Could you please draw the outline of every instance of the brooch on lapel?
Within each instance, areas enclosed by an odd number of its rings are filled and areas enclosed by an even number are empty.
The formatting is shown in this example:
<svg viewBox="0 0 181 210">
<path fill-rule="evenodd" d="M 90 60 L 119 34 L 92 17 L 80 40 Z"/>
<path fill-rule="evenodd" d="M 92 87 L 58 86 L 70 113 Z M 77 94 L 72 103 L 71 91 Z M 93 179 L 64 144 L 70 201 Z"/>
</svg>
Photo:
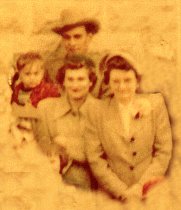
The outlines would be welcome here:
<svg viewBox="0 0 181 210">
<path fill-rule="evenodd" d="M 149 115 L 150 111 L 151 113 L 152 108 L 150 102 L 146 99 L 139 99 L 137 100 L 133 103 L 133 105 L 131 111 L 131 112 L 133 119 L 137 120 L 142 118 L 148 115 Z"/>
</svg>

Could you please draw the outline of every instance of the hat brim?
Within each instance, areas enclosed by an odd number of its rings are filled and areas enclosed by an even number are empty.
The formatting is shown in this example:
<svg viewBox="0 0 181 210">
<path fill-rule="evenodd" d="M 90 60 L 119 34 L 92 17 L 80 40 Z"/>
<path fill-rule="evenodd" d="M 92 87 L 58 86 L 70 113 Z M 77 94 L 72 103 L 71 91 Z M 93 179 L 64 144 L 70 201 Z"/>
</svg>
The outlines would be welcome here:
<svg viewBox="0 0 181 210">
<path fill-rule="evenodd" d="M 100 25 L 98 21 L 94 20 L 86 20 L 78 22 L 72 24 L 62 25 L 64 26 L 59 26 L 52 28 L 52 31 L 60 35 L 64 34 L 63 33 L 68 31 L 76 27 L 83 26 L 87 27 L 86 28 L 86 31 L 89 33 L 95 34 L 99 31 L 100 27 Z"/>
</svg>

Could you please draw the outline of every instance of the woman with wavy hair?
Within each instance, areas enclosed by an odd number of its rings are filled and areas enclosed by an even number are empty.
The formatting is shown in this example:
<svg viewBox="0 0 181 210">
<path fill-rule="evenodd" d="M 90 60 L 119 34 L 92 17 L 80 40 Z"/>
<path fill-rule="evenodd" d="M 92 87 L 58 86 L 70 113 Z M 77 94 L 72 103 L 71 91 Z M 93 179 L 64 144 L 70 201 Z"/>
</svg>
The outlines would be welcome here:
<svg viewBox="0 0 181 210">
<path fill-rule="evenodd" d="M 169 119 L 166 107 L 161 93 L 149 94 L 144 94 L 138 93 L 139 85 L 141 78 L 136 67 L 131 57 L 118 54 L 106 57 L 105 63 L 104 82 L 110 87 L 110 96 L 98 107 L 96 112 L 90 109 L 90 112 L 87 127 L 85 134 L 86 142 L 86 151 L 88 160 L 91 168 L 100 186 L 115 198 L 117 198 L 123 201 L 128 200 L 132 196 L 142 199 L 147 196 L 149 191 L 154 185 L 162 180 L 167 170 L 171 156 L 172 148 L 172 140 Z"/>
</svg>

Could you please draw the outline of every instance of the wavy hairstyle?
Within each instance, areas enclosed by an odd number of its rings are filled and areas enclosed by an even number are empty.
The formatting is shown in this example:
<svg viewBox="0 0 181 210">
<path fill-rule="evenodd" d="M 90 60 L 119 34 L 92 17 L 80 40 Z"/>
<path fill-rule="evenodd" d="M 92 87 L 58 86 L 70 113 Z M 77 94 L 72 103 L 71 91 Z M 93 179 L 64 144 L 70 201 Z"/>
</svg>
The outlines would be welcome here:
<svg viewBox="0 0 181 210">
<path fill-rule="evenodd" d="M 133 71 L 138 82 L 140 82 L 141 78 L 141 75 L 138 73 L 136 68 L 125 58 L 120 55 L 116 55 L 114 56 L 110 57 L 112 58 L 107 59 L 105 66 L 104 78 L 104 82 L 107 86 L 108 83 L 109 85 L 110 73 L 112 69 L 117 69 L 121 71 L 128 71 L 132 70 Z"/>
<path fill-rule="evenodd" d="M 95 65 L 93 61 L 89 58 L 85 56 L 79 55 L 75 55 L 68 58 L 67 59 L 65 63 L 58 71 L 56 78 L 57 82 L 62 86 L 63 86 L 64 78 L 65 78 L 65 74 L 68 69 L 75 70 L 75 71 L 84 67 L 88 70 L 89 75 L 89 79 L 92 83 L 92 84 L 89 90 L 90 92 L 94 89 L 97 79 L 97 77 L 94 71 L 95 67 Z"/>
</svg>

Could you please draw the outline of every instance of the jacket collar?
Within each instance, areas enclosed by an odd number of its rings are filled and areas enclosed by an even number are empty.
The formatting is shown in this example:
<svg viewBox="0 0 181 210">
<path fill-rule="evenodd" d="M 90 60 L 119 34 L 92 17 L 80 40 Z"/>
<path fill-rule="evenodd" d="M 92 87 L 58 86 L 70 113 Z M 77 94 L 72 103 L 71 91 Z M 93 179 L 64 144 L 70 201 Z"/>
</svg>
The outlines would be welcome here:
<svg viewBox="0 0 181 210">
<path fill-rule="evenodd" d="M 65 94 L 61 96 L 62 97 L 57 99 L 58 101 L 55 108 L 56 111 L 54 112 L 53 119 L 56 119 L 66 115 L 70 113 L 75 114 L 73 113 L 77 114 L 72 110 L 72 108 L 69 102 L 66 94 Z M 83 116 L 86 115 L 88 107 L 92 100 L 95 100 L 92 98 L 94 97 L 89 94 L 88 95 L 85 101 L 81 106 L 79 109 L 78 114 L 83 115 Z"/>
<path fill-rule="evenodd" d="M 130 110 L 132 117 L 132 119 L 139 119 L 146 116 L 151 112 L 152 108 L 151 104 L 148 98 L 147 96 L 146 98 L 146 94 L 136 94 L 133 99 L 130 105 Z M 115 98 L 113 97 L 111 98 L 110 98 L 108 103 L 108 107 L 112 114 L 114 113 L 116 118 L 116 116 L 119 111 L 119 104 Z"/>
</svg>

